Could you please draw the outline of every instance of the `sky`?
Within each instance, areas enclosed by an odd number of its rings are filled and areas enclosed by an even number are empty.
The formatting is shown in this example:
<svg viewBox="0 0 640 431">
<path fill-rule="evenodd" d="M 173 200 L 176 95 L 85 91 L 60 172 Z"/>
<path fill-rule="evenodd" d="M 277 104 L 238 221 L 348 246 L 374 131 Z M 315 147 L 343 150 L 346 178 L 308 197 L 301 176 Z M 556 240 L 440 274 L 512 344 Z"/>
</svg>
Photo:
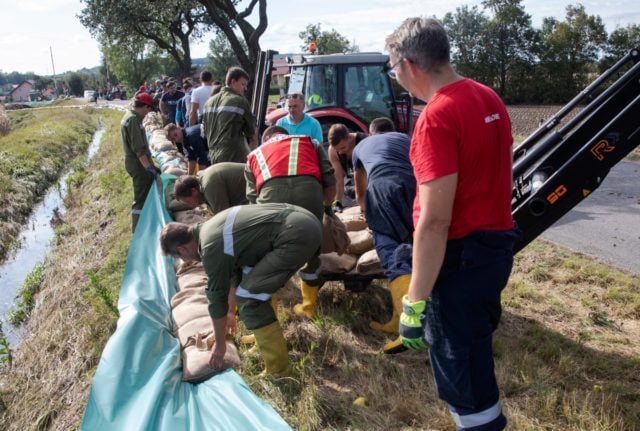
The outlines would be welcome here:
<svg viewBox="0 0 640 431">
<path fill-rule="evenodd" d="M 307 25 L 320 23 L 323 31 L 334 29 L 359 47 L 361 51 L 384 51 L 384 39 L 408 16 L 435 16 L 439 18 L 463 5 L 480 6 L 482 0 L 365 0 L 269 0 L 267 4 L 268 28 L 259 41 L 263 49 L 273 49 L 282 53 L 299 52 L 301 43 L 298 35 Z M 80 0 L 0 0 L 0 9 L 3 18 L 0 30 L 0 72 L 34 72 L 41 75 L 57 74 L 97 66 L 102 62 L 98 44 L 77 18 L 83 6 Z M 564 21 L 566 5 L 581 3 L 589 15 L 600 15 L 609 33 L 619 26 L 625 27 L 629 24 L 640 24 L 640 2 L 636 0 L 584 0 L 580 1 L 544 0 L 523 0 L 525 12 L 531 15 L 533 27 L 540 28 L 543 17 L 553 17 Z M 212 37 L 207 37 L 205 41 L 192 46 L 192 58 L 206 57 L 208 49 L 208 40 Z M 241 5 L 246 5 L 249 0 L 241 0 Z"/>
</svg>

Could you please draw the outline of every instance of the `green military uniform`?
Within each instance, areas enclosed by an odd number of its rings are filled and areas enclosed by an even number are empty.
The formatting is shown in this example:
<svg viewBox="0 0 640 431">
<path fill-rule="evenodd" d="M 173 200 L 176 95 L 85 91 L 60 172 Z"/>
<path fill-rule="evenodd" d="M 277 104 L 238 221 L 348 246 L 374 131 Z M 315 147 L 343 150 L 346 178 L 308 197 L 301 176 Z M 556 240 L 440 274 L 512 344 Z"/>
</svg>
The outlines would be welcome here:
<svg viewBox="0 0 640 431">
<path fill-rule="evenodd" d="M 323 189 L 335 185 L 336 181 L 333 168 L 326 152 L 320 144 L 313 142 L 318 158 L 322 180 L 322 184 L 315 178 L 308 175 L 303 175 L 271 178 L 262 185 L 258 196 L 257 193 L 255 176 L 247 163 L 245 167 L 245 174 L 247 186 L 247 197 L 250 203 L 287 203 L 302 207 L 314 214 L 322 224 L 324 211 L 323 198 Z M 300 271 L 301 278 L 313 285 L 320 281 L 318 276 L 320 265 L 318 253 L 314 254 L 304 267 Z"/>
<path fill-rule="evenodd" d="M 246 182 L 244 174 L 245 163 L 222 162 L 211 166 L 204 170 L 197 173 L 197 177 L 206 203 L 214 214 L 236 205 L 243 205 L 248 203 L 246 196 Z"/>
<path fill-rule="evenodd" d="M 255 133 L 254 120 L 248 100 L 243 96 L 235 92 L 230 88 L 225 86 L 219 93 L 208 99 L 204 106 L 202 122 L 209 149 L 209 157 L 212 165 L 221 162 L 234 162 L 245 163 L 248 152 L 248 146 L 244 139 L 254 137 Z"/>
<path fill-rule="evenodd" d="M 133 186 L 134 200 L 132 206 L 132 230 L 135 230 L 138 219 L 143 207 L 146 198 L 154 179 L 152 175 L 148 173 L 140 162 L 138 157 L 146 155 L 151 162 L 151 156 L 148 144 L 145 130 L 142 124 L 143 117 L 130 109 L 124 116 L 121 121 L 121 138 L 123 145 L 125 164 L 125 169 L 132 178 Z"/>
<path fill-rule="evenodd" d="M 236 300 L 241 318 L 248 329 L 261 328 L 278 320 L 270 303 L 271 296 L 316 252 L 321 243 L 322 227 L 315 216 L 303 208 L 285 204 L 256 205 L 236 206 L 219 213 L 207 221 L 194 227 L 193 233 L 198 245 L 199 254 L 208 278 L 207 296 L 209 301 L 209 314 L 214 319 L 224 317 L 228 311 L 228 295 L 232 279 L 238 270 L 242 270 L 242 277 L 236 292 Z"/>
</svg>

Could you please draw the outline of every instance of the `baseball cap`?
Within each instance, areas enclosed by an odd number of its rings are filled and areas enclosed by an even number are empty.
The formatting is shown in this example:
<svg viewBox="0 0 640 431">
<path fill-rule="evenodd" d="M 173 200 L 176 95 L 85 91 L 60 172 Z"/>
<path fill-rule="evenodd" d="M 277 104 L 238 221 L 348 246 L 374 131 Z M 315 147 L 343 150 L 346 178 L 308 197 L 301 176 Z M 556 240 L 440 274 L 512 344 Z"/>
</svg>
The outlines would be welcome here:
<svg viewBox="0 0 640 431">
<path fill-rule="evenodd" d="M 140 93 L 136 95 L 134 100 L 142 103 L 148 106 L 153 106 L 153 100 L 151 96 L 147 93 Z"/>
</svg>

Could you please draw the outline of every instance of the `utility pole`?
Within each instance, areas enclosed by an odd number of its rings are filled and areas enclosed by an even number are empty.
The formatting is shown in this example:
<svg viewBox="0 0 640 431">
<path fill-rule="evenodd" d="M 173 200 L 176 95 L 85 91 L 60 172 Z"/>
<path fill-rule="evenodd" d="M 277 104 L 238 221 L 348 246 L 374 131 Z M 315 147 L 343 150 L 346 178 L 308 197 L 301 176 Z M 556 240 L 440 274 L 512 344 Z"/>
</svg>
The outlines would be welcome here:
<svg viewBox="0 0 640 431">
<path fill-rule="evenodd" d="M 52 47 L 50 45 L 50 52 L 52 67 L 53 72 L 54 88 L 55 90 L 54 92 L 56 99 L 58 95 L 58 89 L 57 85 L 55 68 L 54 63 L 53 55 L 52 51 Z"/>
</svg>

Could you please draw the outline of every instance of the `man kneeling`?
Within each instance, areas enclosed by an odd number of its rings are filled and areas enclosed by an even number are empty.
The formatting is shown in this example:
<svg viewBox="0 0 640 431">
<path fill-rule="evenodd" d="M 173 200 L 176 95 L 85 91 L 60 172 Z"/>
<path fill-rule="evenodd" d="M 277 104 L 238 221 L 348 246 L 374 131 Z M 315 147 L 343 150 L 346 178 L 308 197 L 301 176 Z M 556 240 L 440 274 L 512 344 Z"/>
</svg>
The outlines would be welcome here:
<svg viewBox="0 0 640 431">
<path fill-rule="evenodd" d="M 286 343 L 271 302 L 272 295 L 284 285 L 286 281 L 316 253 L 321 244 L 322 226 L 315 215 L 300 207 L 286 204 L 262 204 L 247 206 L 236 206 L 219 213 L 204 223 L 191 226 L 180 223 L 170 223 L 163 228 L 160 238 L 163 253 L 189 261 L 201 261 L 209 279 L 206 292 L 216 340 L 224 340 L 227 330 L 228 318 L 233 319 L 234 299 L 237 304 L 240 318 L 248 329 L 254 332 L 258 347 L 264 358 L 266 373 L 277 375 L 286 374 L 289 367 Z M 226 347 L 224 342 L 215 342 L 209 364 L 215 370 L 222 368 Z M 242 274 L 235 293 L 230 295 L 232 277 L 238 272 Z"/>
</svg>

